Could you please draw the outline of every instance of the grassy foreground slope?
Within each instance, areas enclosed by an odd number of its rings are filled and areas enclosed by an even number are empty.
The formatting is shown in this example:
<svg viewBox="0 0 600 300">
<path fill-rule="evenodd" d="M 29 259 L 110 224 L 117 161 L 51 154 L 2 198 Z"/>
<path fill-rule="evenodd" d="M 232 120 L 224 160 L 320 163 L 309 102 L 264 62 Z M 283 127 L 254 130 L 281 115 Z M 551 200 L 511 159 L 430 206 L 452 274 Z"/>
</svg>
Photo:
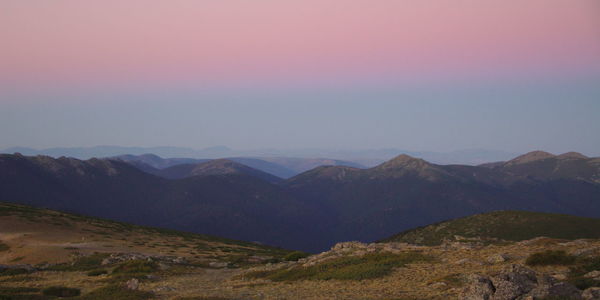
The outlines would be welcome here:
<svg viewBox="0 0 600 300">
<path fill-rule="evenodd" d="M 457 236 L 469 238 L 496 239 L 510 241 L 520 241 L 542 236 L 553 238 L 570 240 L 586 238 L 595 239 L 600 238 L 600 219 L 579 217 L 569 215 L 519 211 L 496 211 L 442 222 L 402 232 L 380 242 L 403 242 L 424 245 L 439 245 L 445 240 L 455 240 Z"/>
<path fill-rule="evenodd" d="M 0 264 L 22 264 L 59 263 L 69 261 L 75 255 L 83 255 L 95 253 L 142 253 L 150 255 L 163 255 L 184 257 L 190 261 L 205 262 L 217 261 L 240 262 L 251 256 L 260 256 L 280 258 L 286 255 L 289 251 L 248 242 L 239 241 L 210 236 L 157 228 L 140 226 L 37 208 L 0 202 Z"/>
</svg>

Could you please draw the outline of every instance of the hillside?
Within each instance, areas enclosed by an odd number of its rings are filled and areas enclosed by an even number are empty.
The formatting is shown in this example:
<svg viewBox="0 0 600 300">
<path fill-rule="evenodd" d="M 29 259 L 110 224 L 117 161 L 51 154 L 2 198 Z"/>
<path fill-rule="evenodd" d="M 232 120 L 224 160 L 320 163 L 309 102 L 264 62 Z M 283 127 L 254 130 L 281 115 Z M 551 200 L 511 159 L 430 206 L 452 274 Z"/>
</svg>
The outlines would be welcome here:
<svg viewBox="0 0 600 300">
<path fill-rule="evenodd" d="M 80 215 L 69 214 L 62 212 L 0 202 L 0 243 L 5 247 L 0 253 L 0 264 L 15 264 L 65 263 L 72 260 L 73 254 L 86 255 L 97 253 L 139 253 L 150 256 L 170 256 L 183 257 L 190 261 L 206 263 L 237 259 L 254 255 L 263 255 L 280 257 L 290 251 L 251 243 L 210 236 L 151 227 L 140 226 Z"/>
<path fill-rule="evenodd" d="M 580 239 L 600 239 L 600 219 L 579 217 L 568 215 L 520 211 L 496 211 L 442 222 L 402 232 L 381 241 L 382 242 L 402 242 L 421 245 L 439 245 L 445 241 L 453 241 L 457 238 L 491 240 L 520 241 L 542 236 L 551 238 L 571 240 Z"/>
</svg>

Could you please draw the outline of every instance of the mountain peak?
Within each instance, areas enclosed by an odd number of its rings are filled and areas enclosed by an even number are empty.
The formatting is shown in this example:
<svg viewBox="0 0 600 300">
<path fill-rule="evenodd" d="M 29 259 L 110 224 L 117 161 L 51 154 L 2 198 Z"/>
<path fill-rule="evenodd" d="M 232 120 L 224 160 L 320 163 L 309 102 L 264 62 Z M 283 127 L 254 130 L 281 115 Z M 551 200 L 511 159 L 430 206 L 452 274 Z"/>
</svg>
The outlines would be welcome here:
<svg viewBox="0 0 600 300">
<path fill-rule="evenodd" d="M 409 155 L 403 154 L 401 154 L 387 161 L 380 165 L 380 166 L 387 167 L 402 167 L 407 165 L 408 164 L 418 162 L 425 162 L 424 160 L 417 158 L 415 158 Z"/>
<path fill-rule="evenodd" d="M 375 168 L 382 169 L 392 169 L 401 168 L 418 169 L 422 169 L 430 165 L 429 163 L 421 159 L 410 156 L 405 154 L 401 154 L 390 160 L 385 162 Z"/>
<path fill-rule="evenodd" d="M 542 151 L 533 151 L 528 153 L 527 153 L 511 160 L 507 163 L 510 164 L 522 164 L 551 158 L 555 158 L 556 156 L 550 153 Z"/>
<path fill-rule="evenodd" d="M 559 159 L 588 159 L 589 157 L 577 152 L 566 152 L 568 153 L 564 153 L 558 156 Z"/>
</svg>

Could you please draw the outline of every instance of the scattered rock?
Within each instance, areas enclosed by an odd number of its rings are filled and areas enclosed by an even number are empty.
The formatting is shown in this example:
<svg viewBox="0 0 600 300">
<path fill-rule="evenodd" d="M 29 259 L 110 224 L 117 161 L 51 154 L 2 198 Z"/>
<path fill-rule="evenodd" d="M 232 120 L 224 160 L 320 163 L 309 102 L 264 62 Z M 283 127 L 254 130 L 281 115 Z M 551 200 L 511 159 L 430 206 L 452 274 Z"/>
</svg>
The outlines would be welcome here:
<svg viewBox="0 0 600 300">
<path fill-rule="evenodd" d="M 492 281 L 487 277 L 475 274 L 471 274 L 468 278 L 469 283 L 461 295 L 461 299 L 466 300 L 489 300 L 494 294 L 496 290 L 492 283 Z"/>
<path fill-rule="evenodd" d="M 335 244 L 331 249 L 331 251 L 338 251 L 347 252 L 356 250 L 361 249 L 367 249 L 368 245 L 367 244 L 355 241 L 351 241 L 353 242 L 344 242 Z"/>
<path fill-rule="evenodd" d="M 129 280 L 126 282 L 126 288 L 130 290 L 138 290 L 139 288 L 140 283 L 138 279 L 134 278 Z"/>
<path fill-rule="evenodd" d="M 591 272 L 590 272 L 584 275 L 585 278 L 590 278 L 596 280 L 600 280 L 600 271 L 596 270 Z"/>
<path fill-rule="evenodd" d="M 444 282 L 435 282 L 428 285 L 432 288 L 439 289 L 443 289 L 447 287 L 447 284 Z"/>
<path fill-rule="evenodd" d="M 487 258 L 487 262 L 492 264 L 496 264 L 506 262 L 509 258 L 507 255 L 503 254 L 497 254 L 490 256 Z"/>
<path fill-rule="evenodd" d="M 550 240 L 550 238 L 546 237 L 538 237 L 528 240 L 521 241 L 516 244 L 520 245 L 531 245 Z"/>
<path fill-rule="evenodd" d="M 587 247 L 589 248 L 584 248 L 573 251 L 571 254 L 577 256 L 587 256 L 596 253 L 600 253 L 600 247 Z"/>
<path fill-rule="evenodd" d="M 183 257 L 167 256 L 163 256 L 149 255 L 138 253 L 113 253 L 108 257 L 103 260 L 101 264 L 104 265 L 110 265 L 119 263 L 127 261 L 136 260 L 156 261 L 164 263 L 173 264 L 188 264 L 188 260 Z"/>
<path fill-rule="evenodd" d="M 582 298 L 585 300 L 600 300 L 600 287 L 593 287 L 585 290 L 582 294 Z"/>
<path fill-rule="evenodd" d="M 210 262 L 209 265 L 210 267 L 215 268 L 224 268 L 228 266 L 230 264 L 226 262 Z"/>
<path fill-rule="evenodd" d="M 172 287 L 168 286 L 160 286 L 153 289 L 154 292 L 168 292 L 175 291 L 176 289 Z"/>
</svg>

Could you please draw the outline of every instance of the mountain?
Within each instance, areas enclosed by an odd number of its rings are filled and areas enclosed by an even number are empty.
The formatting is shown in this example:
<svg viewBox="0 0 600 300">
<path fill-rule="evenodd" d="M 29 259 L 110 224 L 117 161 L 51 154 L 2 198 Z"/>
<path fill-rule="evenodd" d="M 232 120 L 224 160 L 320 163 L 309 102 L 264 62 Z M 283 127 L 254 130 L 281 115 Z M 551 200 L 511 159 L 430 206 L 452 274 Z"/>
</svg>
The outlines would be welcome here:
<svg viewBox="0 0 600 300">
<path fill-rule="evenodd" d="M 113 157 L 108 157 L 111 159 L 119 160 L 135 165 L 143 166 L 144 165 L 149 166 L 155 169 L 163 169 L 178 165 L 185 164 L 196 164 L 206 162 L 211 159 L 204 159 L 182 158 L 163 158 L 157 155 L 149 153 L 139 155 L 133 155 L 129 154 L 125 155 L 121 155 Z"/>
<path fill-rule="evenodd" d="M 538 180 L 579 180 L 594 183 L 600 183 L 600 158 L 590 158 L 575 152 L 570 152 L 559 155 L 556 155 L 541 151 L 534 151 L 518 157 L 509 161 L 492 165 L 483 165 L 496 171 L 504 172 L 514 177 L 527 178 Z"/>
<path fill-rule="evenodd" d="M 333 232 L 336 240 L 359 240 L 366 241 L 385 237 L 394 234 L 393 228 L 407 229 L 445 220 L 489 211 L 514 209 L 532 211 L 566 213 L 580 216 L 600 217 L 600 185 L 585 174 L 596 174 L 600 169 L 595 159 L 565 157 L 549 159 L 558 160 L 557 166 L 569 166 L 569 172 L 559 172 L 560 176 L 531 177 L 530 173 L 537 174 L 539 165 L 526 163 L 530 168 L 519 168 L 517 173 L 508 162 L 504 167 L 483 167 L 459 165 L 438 165 L 406 155 L 401 155 L 389 161 L 369 169 L 360 169 L 336 166 L 317 168 L 285 181 L 283 185 L 296 197 L 327 212 L 337 225 Z M 571 172 L 583 172 L 575 177 Z M 573 169 L 572 165 L 582 167 Z M 530 156 L 540 157 L 534 153 Z"/>
<path fill-rule="evenodd" d="M 260 159 L 280 165 L 291 170 L 295 172 L 295 175 L 299 174 L 320 166 L 347 166 L 357 168 L 365 168 L 360 164 L 349 161 L 338 160 L 334 159 L 320 158 L 304 158 L 282 157 L 264 157 Z"/>
<path fill-rule="evenodd" d="M 236 162 L 226 159 L 218 159 L 196 164 L 183 164 L 174 166 L 160 170 L 152 171 L 155 174 L 164 178 L 171 179 L 180 179 L 195 176 L 226 175 L 231 174 L 244 174 L 264 180 L 268 182 L 275 183 L 281 182 L 283 179 L 265 172 L 258 170 Z"/>
<path fill-rule="evenodd" d="M 45 156 L 28 157 L 20 155 L 0 155 L 0 201 L 17 203 L 78 213 L 142 225 L 157 226 L 242 240 L 253 241 L 295 249 L 314 250 L 331 238 L 324 232 L 320 232 L 312 225 L 325 218 L 322 213 L 293 198 L 282 188 L 260 178 L 244 173 L 231 173 L 191 177 L 175 180 L 164 179 L 141 171 L 125 162 L 95 159 L 84 161 L 71 158 L 53 158 Z M 307 235 L 313 237 L 310 242 L 305 241 Z"/>
<path fill-rule="evenodd" d="M 452 241 L 457 239 L 466 239 L 497 240 L 512 241 L 521 241 L 543 236 L 551 238 L 571 240 L 580 239 L 600 239 L 600 219 L 579 217 L 570 215 L 532 212 L 520 211 L 496 211 L 442 222 L 402 232 L 385 239 L 380 242 L 402 242 L 423 245 L 439 245 L 445 241 Z"/>
<path fill-rule="evenodd" d="M 324 165 L 341 165 L 362 168 L 362 166 L 352 162 L 320 158 L 300 158 L 278 157 L 263 157 L 259 158 L 245 157 L 231 157 L 226 159 L 273 175 L 282 178 L 287 179 L 313 168 Z M 146 172 L 159 176 L 163 176 L 159 170 L 186 164 L 187 165 L 203 163 L 211 160 L 209 159 L 177 158 L 162 158 L 153 154 L 145 154 L 141 155 L 122 155 L 108 158 L 127 162 Z M 166 178 L 175 178 L 184 176 L 184 170 L 190 170 L 190 166 L 175 168 L 171 172 L 167 172 Z"/>
<path fill-rule="evenodd" d="M 367 241 L 380 240 L 403 230 L 479 213 L 501 210 L 518 210 L 568 214 L 586 217 L 600 217 L 600 183 L 596 180 L 600 167 L 597 158 L 588 158 L 571 153 L 557 156 L 540 153 L 531 153 L 513 160 L 488 166 L 440 165 L 407 155 L 400 155 L 375 167 L 364 169 L 346 166 L 321 166 L 282 181 L 262 172 L 229 160 L 214 160 L 202 164 L 174 166 L 179 175 L 169 179 L 150 174 L 122 161 L 92 159 L 84 161 L 71 158 L 29 157 L 18 155 L 0 155 L 0 201 L 20 203 L 74 212 L 138 224 L 164 227 L 263 243 L 308 251 L 321 251 L 340 241 L 354 240 Z"/>
</svg>

